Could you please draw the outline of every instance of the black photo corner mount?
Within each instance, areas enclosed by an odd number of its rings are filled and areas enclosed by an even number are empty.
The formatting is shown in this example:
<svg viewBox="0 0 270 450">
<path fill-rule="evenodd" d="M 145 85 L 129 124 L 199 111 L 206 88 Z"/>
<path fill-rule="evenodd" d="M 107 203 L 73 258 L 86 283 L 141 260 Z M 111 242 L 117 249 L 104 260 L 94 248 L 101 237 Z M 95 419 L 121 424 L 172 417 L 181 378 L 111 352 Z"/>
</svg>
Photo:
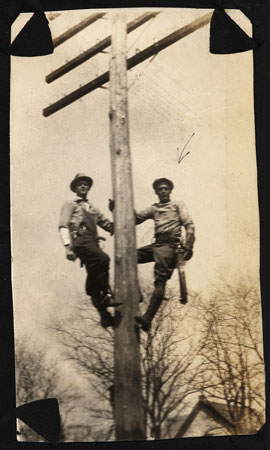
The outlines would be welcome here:
<svg viewBox="0 0 270 450">
<path fill-rule="evenodd" d="M 269 0 L 231 0 L 225 1 L 189 0 L 167 1 L 166 4 L 159 2 L 132 1 L 128 2 L 76 0 L 50 0 L 30 1 L 3 0 L 0 4 L 0 9 L 7 3 L 12 4 L 9 17 L 0 15 L 0 28 L 5 34 L 0 34 L 0 78 L 1 84 L 0 95 L 1 141 L 0 164 L 1 171 L 0 182 L 2 197 L 2 206 L 0 224 L 0 280 L 1 292 L 0 313 L 0 450 L 11 450 L 19 448 L 24 450 L 41 449 L 52 449 L 56 444 L 59 449 L 75 450 L 112 448 L 116 450 L 137 449 L 167 449 L 167 448 L 191 450 L 217 450 L 264 450 L 270 446 L 269 411 L 270 384 L 269 379 L 269 302 L 267 302 L 266 247 L 266 172 L 268 168 L 266 160 L 270 139 L 269 119 L 270 115 L 270 40 L 269 36 L 270 14 Z M 209 39 L 209 49 L 223 57 L 240 47 L 240 43 L 232 39 L 232 35 L 241 37 L 241 45 L 246 46 L 242 51 L 253 51 L 254 67 L 254 97 L 257 165 L 258 171 L 258 190 L 260 213 L 261 257 L 261 269 L 260 267 L 264 341 L 264 353 L 266 373 L 266 423 L 256 435 L 248 436 L 206 437 L 154 441 L 90 443 L 57 443 L 58 417 L 34 414 L 36 430 L 48 429 L 53 418 L 54 428 L 50 429 L 52 443 L 17 443 L 16 438 L 15 364 L 14 357 L 14 334 L 11 277 L 10 227 L 9 156 L 9 106 L 10 54 L 21 56 L 36 56 L 38 43 L 32 41 L 41 19 L 44 33 L 38 40 L 44 55 L 52 53 L 53 49 L 48 44 L 50 35 L 42 12 L 50 11 L 118 7 L 170 7 L 212 9 L 215 14 L 212 33 Z M 250 18 L 253 24 L 254 37 L 248 38 L 223 15 L 224 8 L 240 9 L 247 15 L 252 11 Z M 10 25 L 22 11 L 35 13 L 23 30 L 10 45 Z M 25 408 L 24 404 L 18 412 L 25 418 Z M 232 33 L 228 36 L 226 25 L 231 29 Z M 1 425 L 3 419 L 4 429 Z M 216 18 L 219 22 L 217 26 Z"/>
<path fill-rule="evenodd" d="M 16 419 L 19 419 L 38 434 L 50 444 L 55 447 L 58 445 L 60 430 L 60 422 L 59 407 L 57 399 L 53 398 L 49 398 L 47 399 L 39 400 L 22 405 L 14 409 L 3 417 L 0 421 L 0 448 L 4 450 L 14 450 L 13 427 Z M 17 435 L 21 433 L 16 432 Z"/>
<path fill-rule="evenodd" d="M 210 52 L 214 54 L 226 54 L 243 52 L 248 51 L 254 49 L 259 45 L 254 39 L 249 37 L 230 17 L 223 8 L 217 7 L 213 13 L 210 26 Z"/>
<path fill-rule="evenodd" d="M 20 406 L 15 410 L 16 417 L 21 420 L 30 427 L 47 441 L 53 445 L 56 446 L 58 443 L 60 432 L 60 418 L 58 400 L 54 398 L 50 398 L 33 402 Z"/>
<path fill-rule="evenodd" d="M 16 56 L 42 56 L 47 55 L 53 53 L 53 47 L 51 35 L 46 17 L 43 12 L 36 12 L 30 19 L 12 43 L 10 47 L 10 54 Z"/>
<path fill-rule="evenodd" d="M 38 0 L 11 0 L 5 1 L 0 5 L 1 18 L 0 16 L 0 51 L 9 55 L 29 57 L 32 56 L 43 56 L 53 53 L 53 46 L 49 23 L 43 10 L 42 9 Z M 11 44 L 9 32 L 12 24 L 21 13 L 26 12 L 29 8 L 31 12 L 34 12 L 32 16 L 15 38 Z"/>
</svg>

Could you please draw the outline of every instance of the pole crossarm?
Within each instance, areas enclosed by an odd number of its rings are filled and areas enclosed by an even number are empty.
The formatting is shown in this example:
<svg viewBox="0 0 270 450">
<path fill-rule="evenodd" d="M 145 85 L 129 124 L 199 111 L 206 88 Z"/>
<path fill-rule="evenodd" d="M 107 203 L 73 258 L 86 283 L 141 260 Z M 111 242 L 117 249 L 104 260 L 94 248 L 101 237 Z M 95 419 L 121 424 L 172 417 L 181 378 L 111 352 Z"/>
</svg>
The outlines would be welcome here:
<svg viewBox="0 0 270 450">
<path fill-rule="evenodd" d="M 111 42 L 111 36 L 107 36 L 107 37 L 79 55 L 46 76 L 45 81 L 49 83 L 57 79 L 67 73 L 81 64 L 94 56 L 105 49 L 110 46 Z M 159 12 L 147 12 L 138 17 L 127 25 L 127 33 L 131 32 L 159 14 Z"/>
<path fill-rule="evenodd" d="M 106 13 L 96 13 L 98 14 L 93 14 L 89 16 L 76 25 L 65 32 L 54 39 L 53 40 L 53 44 L 54 48 L 55 48 L 72 37 L 79 32 L 99 19 L 103 17 Z"/>
<path fill-rule="evenodd" d="M 133 56 L 127 60 L 127 68 L 130 69 L 152 56 L 155 55 L 169 46 L 188 35 L 194 31 L 206 25 L 210 22 L 212 16 L 212 12 L 197 19 L 191 23 L 179 29 Z M 60 110 L 109 81 L 109 70 L 98 77 L 67 95 L 43 110 L 43 115 L 47 117 Z"/>
</svg>

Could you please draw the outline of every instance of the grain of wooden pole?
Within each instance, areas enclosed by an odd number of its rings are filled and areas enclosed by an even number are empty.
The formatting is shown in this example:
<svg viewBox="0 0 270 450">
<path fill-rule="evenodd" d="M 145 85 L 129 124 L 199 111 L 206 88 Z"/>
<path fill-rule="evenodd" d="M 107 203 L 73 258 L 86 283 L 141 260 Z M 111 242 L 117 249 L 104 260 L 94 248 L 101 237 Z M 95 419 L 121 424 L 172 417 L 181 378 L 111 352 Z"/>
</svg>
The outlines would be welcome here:
<svg viewBox="0 0 270 450">
<path fill-rule="evenodd" d="M 116 14 L 113 20 L 110 72 L 110 122 L 113 193 L 116 205 L 114 212 L 115 234 L 115 294 L 117 299 L 124 303 L 116 309 L 115 348 L 115 372 L 114 391 L 116 440 L 136 440 L 145 438 L 143 409 L 141 393 L 140 354 L 138 330 L 135 326 L 134 316 L 138 313 L 138 291 L 136 253 L 136 246 L 131 161 L 129 142 L 127 89 L 126 42 L 126 23 L 123 15 Z"/>
</svg>

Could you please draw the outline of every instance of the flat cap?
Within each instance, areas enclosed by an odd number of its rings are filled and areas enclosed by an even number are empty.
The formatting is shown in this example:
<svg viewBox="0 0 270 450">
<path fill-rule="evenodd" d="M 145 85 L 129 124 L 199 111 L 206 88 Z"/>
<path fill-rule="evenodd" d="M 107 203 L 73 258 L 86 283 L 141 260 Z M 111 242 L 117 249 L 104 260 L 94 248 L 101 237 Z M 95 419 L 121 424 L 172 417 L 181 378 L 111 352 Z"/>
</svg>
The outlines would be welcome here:
<svg viewBox="0 0 270 450">
<path fill-rule="evenodd" d="M 153 183 L 153 188 L 156 192 L 156 190 L 160 184 L 167 184 L 171 190 L 174 188 L 173 182 L 170 180 L 166 178 L 158 178 L 160 179 L 156 179 Z"/>
</svg>

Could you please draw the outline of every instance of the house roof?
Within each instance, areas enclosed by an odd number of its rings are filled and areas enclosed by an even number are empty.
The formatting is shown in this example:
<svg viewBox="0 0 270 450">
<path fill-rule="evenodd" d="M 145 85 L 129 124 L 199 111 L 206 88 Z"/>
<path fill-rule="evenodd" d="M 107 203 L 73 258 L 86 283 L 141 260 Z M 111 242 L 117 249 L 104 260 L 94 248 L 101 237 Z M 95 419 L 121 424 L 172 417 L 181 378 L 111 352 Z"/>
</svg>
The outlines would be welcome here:
<svg viewBox="0 0 270 450">
<path fill-rule="evenodd" d="M 186 432 L 200 411 L 204 411 L 209 417 L 215 420 L 223 427 L 228 431 L 232 431 L 232 424 L 229 419 L 229 415 L 227 407 L 223 402 L 223 404 L 215 402 L 210 402 L 206 400 L 202 395 L 193 408 L 189 415 L 185 416 L 182 423 L 180 427 L 176 433 L 175 438 L 179 438 L 183 436 Z"/>
</svg>

